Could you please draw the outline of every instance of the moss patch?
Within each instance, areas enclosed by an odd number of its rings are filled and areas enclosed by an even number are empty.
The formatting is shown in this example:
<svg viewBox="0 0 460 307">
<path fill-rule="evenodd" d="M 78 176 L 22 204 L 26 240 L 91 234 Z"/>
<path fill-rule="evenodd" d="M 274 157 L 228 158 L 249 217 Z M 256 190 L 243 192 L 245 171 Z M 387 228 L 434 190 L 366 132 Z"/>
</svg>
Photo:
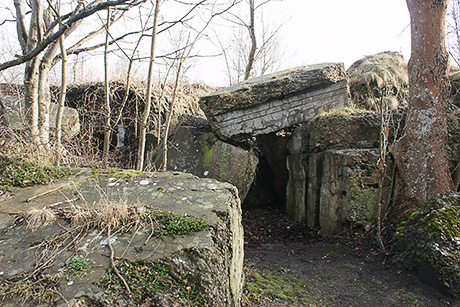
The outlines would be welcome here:
<svg viewBox="0 0 460 307">
<path fill-rule="evenodd" d="M 172 212 L 168 211 L 164 211 L 157 209 L 148 209 L 148 212 L 147 212 L 156 223 L 158 227 L 153 232 L 155 236 L 162 238 L 169 236 L 174 237 L 180 236 L 191 235 L 202 230 L 209 230 L 209 224 L 199 217 L 187 216 L 178 215 Z"/>
<path fill-rule="evenodd" d="M 295 304 L 300 304 L 310 306 L 322 306 L 323 304 L 317 301 L 314 305 L 314 299 L 311 298 L 312 290 L 306 281 L 284 274 L 254 272 L 254 273 L 248 276 L 246 280 L 245 289 L 250 295 L 270 297 L 275 300 L 277 299 L 291 302 Z"/>
<path fill-rule="evenodd" d="M 126 260 L 119 260 L 116 266 L 120 273 L 125 279 L 130 288 L 133 293 L 130 296 L 122 283 L 112 271 L 107 272 L 105 276 L 96 285 L 111 292 L 116 296 L 121 296 L 126 299 L 133 298 L 136 303 L 141 304 L 145 304 L 145 306 L 155 306 L 155 300 L 160 294 L 178 297 L 183 301 L 185 306 L 205 306 L 208 302 L 197 289 L 196 281 L 192 280 L 179 280 L 173 277 L 170 272 L 169 266 L 159 261 L 151 261 L 141 260 L 133 262 Z"/>
<path fill-rule="evenodd" d="M 23 187 L 44 184 L 48 184 L 54 180 L 61 178 L 73 172 L 68 168 L 58 168 L 51 166 L 36 164 L 28 161 L 11 159 L 4 157 L 0 157 L 0 188 Z"/>
<path fill-rule="evenodd" d="M 117 178 L 132 178 L 138 176 L 143 175 L 143 172 L 134 170 L 129 170 L 109 169 L 104 170 L 98 169 L 92 169 L 92 175 L 95 176 L 104 175 L 108 175 L 108 174 Z"/>
<path fill-rule="evenodd" d="M 456 295 L 460 295 L 460 206 L 451 204 L 452 200 L 458 199 L 459 195 L 452 197 L 446 193 L 447 196 L 441 196 L 437 201 L 433 201 L 427 205 L 425 209 L 417 211 L 406 217 L 406 221 L 400 224 L 397 230 L 399 234 L 399 243 L 402 247 L 398 260 L 406 267 L 410 269 L 417 269 L 431 284 L 437 279 L 440 284 L 445 286 Z"/>
</svg>

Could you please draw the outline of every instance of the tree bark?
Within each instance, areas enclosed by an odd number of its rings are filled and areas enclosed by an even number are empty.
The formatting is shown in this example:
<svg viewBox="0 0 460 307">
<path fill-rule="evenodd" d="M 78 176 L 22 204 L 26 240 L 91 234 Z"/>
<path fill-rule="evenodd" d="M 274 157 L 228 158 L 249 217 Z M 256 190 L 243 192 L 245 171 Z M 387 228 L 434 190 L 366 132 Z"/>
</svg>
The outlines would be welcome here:
<svg viewBox="0 0 460 307">
<path fill-rule="evenodd" d="M 51 67 L 50 63 L 41 61 L 39 71 L 39 82 L 38 105 L 39 112 L 38 116 L 39 132 L 40 144 L 43 148 L 48 149 L 49 145 L 50 111 L 51 96 L 50 89 L 50 83 L 49 79 Z"/>
<path fill-rule="evenodd" d="M 449 0 L 407 0 L 407 4 L 411 18 L 411 57 L 408 65 L 410 90 L 410 103 L 403 137 L 398 142 L 395 147 L 396 162 L 402 179 L 405 199 L 420 207 L 425 204 L 427 200 L 438 193 L 453 190 L 453 183 L 448 165 L 447 144 L 446 106 L 450 88 L 448 79 L 449 59 L 445 45 L 445 20 Z"/>
<path fill-rule="evenodd" d="M 38 104 L 39 86 L 39 58 L 34 58 L 26 64 L 24 83 L 25 91 L 24 99 L 26 108 L 28 111 L 28 118 L 30 125 L 30 131 L 32 142 L 39 145 L 39 108 Z M 43 12 L 43 6 L 41 0 L 34 0 L 30 2 L 32 11 L 30 25 L 27 35 L 27 42 L 25 46 L 26 48 L 22 53 L 27 53 L 34 49 L 40 42 L 41 33 L 40 21 L 42 20 Z M 23 31 L 25 29 L 22 25 L 18 25 L 18 31 Z M 18 19 L 18 23 L 22 24 L 24 16 Z M 21 10 L 17 10 L 18 14 Z"/>
</svg>

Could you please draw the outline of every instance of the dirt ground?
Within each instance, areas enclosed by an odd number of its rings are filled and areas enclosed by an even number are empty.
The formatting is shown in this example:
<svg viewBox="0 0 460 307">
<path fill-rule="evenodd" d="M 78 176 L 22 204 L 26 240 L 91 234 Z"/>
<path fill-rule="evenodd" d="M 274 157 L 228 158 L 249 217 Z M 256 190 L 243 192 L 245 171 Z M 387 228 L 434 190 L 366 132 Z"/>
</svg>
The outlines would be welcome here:
<svg viewBox="0 0 460 307">
<path fill-rule="evenodd" d="M 375 242 L 375 230 L 351 230 L 333 238 L 322 237 L 316 230 L 308 231 L 304 225 L 292 222 L 285 213 L 271 209 L 251 209 L 243 211 L 243 224 L 245 228 L 245 265 L 246 283 L 242 306 L 373 306 L 460 306 L 460 302 L 421 282 L 415 274 L 398 268 L 393 264 L 391 255 L 386 256 L 382 253 Z"/>
</svg>

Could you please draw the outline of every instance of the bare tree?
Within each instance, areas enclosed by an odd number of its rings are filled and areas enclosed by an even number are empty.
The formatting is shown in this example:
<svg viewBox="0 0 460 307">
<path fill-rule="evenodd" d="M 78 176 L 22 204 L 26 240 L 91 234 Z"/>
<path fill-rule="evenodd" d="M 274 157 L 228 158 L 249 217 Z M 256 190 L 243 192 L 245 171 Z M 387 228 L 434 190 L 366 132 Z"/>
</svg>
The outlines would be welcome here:
<svg viewBox="0 0 460 307">
<path fill-rule="evenodd" d="M 460 66 L 460 0 L 452 0 L 451 2 L 449 16 L 447 24 L 448 26 L 449 48 L 449 52 L 452 58 L 455 62 L 457 66 Z"/>
<path fill-rule="evenodd" d="M 407 0 L 407 4 L 411 18 L 411 38 L 412 46 L 411 57 L 408 65 L 410 90 L 410 102 L 403 136 L 395 146 L 395 153 L 397 165 L 403 182 L 404 193 L 409 206 L 420 206 L 437 193 L 453 190 L 453 183 L 448 164 L 447 143 L 446 108 L 450 87 L 448 79 L 449 57 L 446 51 L 445 40 L 445 22 L 449 0 Z"/>
<path fill-rule="evenodd" d="M 102 157 L 103 167 L 107 169 L 108 163 L 108 158 L 110 145 L 111 129 L 111 114 L 110 95 L 109 72 L 108 54 L 109 52 L 109 34 L 111 22 L 111 10 L 109 6 L 107 9 L 106 34 L 105 40 L 104 57 L 104 101 L 105 113 L 104 132 L 103 153 Z"/>
<path fill-rule="evenodd" d="M 58 106 L 58 110 L 56 118 L 56 128 L 55 126 L 56 134 L 56 155 L 55 162 L 56 166 L 60 166 L 61 161 L 62 149 L 61 143 L 62 135 L 62 119 L 64 107 L 67 88 L 67 53 L 65 47 L 65 43 L 64 38 L 62 35 L 59 39 L 59 44 L 62 57 L 61 66 L 61 86 L 60 90 Z M 57 11 L 56 15 L 58 19 L 60 26 L 62 26 L 62 21 L 60 18 L 60 9 L 61 5 L 59 0 Z"/>
<path fill-rule="evenodd" d="M 144 0 L 115 0 L 107 1 L 97 0 L 87 5 L 83 5 L 83 2 L 79 2 L 75 9 L 59 18 L 52 20 L 47 11 L 53 8 L 50 2 L 46 5 L 43 0 L 31 0 L 31 15 L 28 30 L 26 26 L 26 5 L 24 0 L 14 0 L 16 15 L 17 36 L 23 55 L 15 59 L 0 64 L 0 71 L 26 62 L 26 67 L 24 76 L 25 102 L 30 114 L 30 128 L 32 140 L 48 149 L 49 143 L 49 125 L 50 93 L 49 75 L 51 67 L 59 61 L 54 59 L 59 49 L 59 40 L 60 36 L 66 37 L 76 29 L 83 19 L 101 10 L 114 6 L 122 6 L 129 8 L 142 2 Z"/>
<path fill-rule="evenodd" d="M 138 153 L 138 157 L 137 170 L 142 171 L 144 167 L 144 163 L 145 147 L 146 137 L 147 123 L 151 108 L 152 84 L 153 86 L 154 67 L 156 50 L 157 34 L 159 13 L 160 11 L 161 0 L 156 0 L 155 5 L 154 17 L 153 21 L 152 34 L 149 65 L 148 78 L 148 82 L 146 92 L 146 100 L 143 113 L 141 118 L 140 125 L 139 146 Z"/>
<path fill-rule="evenodd" d="M 266 23 L 264 19 L 263 6 L 274 0 L 245 0 L 241 4 L 244 8 L 248 13 L 246 17 L 242 14 L 238 12 L 233 12 L 226 19 L 236 26 L 232 40 L 227 47 L 219 38 L 218 43 L 223 51 L 224 59 L 225 60 L 230 84 L 249 79 L 250 77 L 264 74 L 279 67 L 282 61 L 278 34 L 282 26 L 282 23 L 275 27 L 273 23 Z"/>
</svg>

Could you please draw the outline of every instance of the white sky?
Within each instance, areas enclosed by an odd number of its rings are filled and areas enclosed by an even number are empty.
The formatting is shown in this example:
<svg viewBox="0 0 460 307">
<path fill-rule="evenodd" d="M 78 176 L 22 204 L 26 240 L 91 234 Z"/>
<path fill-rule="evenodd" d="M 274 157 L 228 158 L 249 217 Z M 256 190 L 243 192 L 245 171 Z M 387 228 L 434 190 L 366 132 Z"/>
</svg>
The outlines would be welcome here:
<svg viewBox="0 0 460 307">
<path fill-rule="evenodd" d="M 355 61 L 364 56 L 384 51 L 399 51 L 407 61 L 410 56 L 410 19 L 405 0 L 284 0 L 273 2 L 264 9 L 276 23 L 285 22 L 281 33 L 283 45 L 285 50 L 284 68 L 324 62 L 344 62 L 346 69 Z M 190 79 L 195 80 L 201 80 L 207 83 L 223 84 L 223 68 L 216 60 L 208 59 L 191 72 Z"/>
<path fill-rule="evenodd" d="M 274 0 L 263 6 L 265 21 L 274 25 L 283 24 L 280 34 L 280 39 L 284 55 L 280 60 L 284 69 L 304 65 L 325 62 L 344 62 L 346 69 L 355 61 L 364 56 L 384 51 L 399 51 L 407 61 L 410 55 L 410 39 L 409 16 L 405 0 Z M 191 82 L 201 81 L 208 84 L 223 86 L 227 84 L 224 61 L 222 57 L 207 57 L 195 60 L 191 69 L 187 72 L 187 76 Z M 7 47 L 11 44 L 17 45 L 15 34 L 14 24 L 10 23 L 7 28 L 3 27 L 0 36 L 1 50 L 0 59 L 1 63 L 12 56 L 11 50 L 19 51 L 19 46 Z M 85 71 L 81 73 L 86 78 L 102 80 L 102 61 L 94 55 L 89 56 L 91 63 L 86 62 Z M 195 49 L 195 53 L 206 54 L 218 54 L 222 51 L 203 39 Z M 214 35 L 225 37 L 231 35 L 232 28 L 227 23 L 225 27 L 218 27 L 223 21 L 215 20 L 216 28 Z M 168 7 L 174 6 L 174 2 L 166 1 L 162 8 L 162 13 L 168 15 Z M 120 69 L 121 65 L 118 59 L 114 58 L 112 70 Z M 0 0 L 0 3 L 13 9 L 12 0 Z M 140 66 L 139 71 L 142 77 L 147 74 L 142 71 L 148 64 L 144 62 Z M 128 30 L 129 24 L 120 24 L 119 30 L 124 31 Z M 146 40 L 143 50 L 148 56 L 149 44 Z M 80 28 L 78 32 L 84 33 L 88 31 L 89 26 Z M 158 54 L 165 52 L 160 44 Z M 1 10 L 2 16 L 7 11 Z M 102 19 L 106 16 L 101 13 Z"/>
</svg>

